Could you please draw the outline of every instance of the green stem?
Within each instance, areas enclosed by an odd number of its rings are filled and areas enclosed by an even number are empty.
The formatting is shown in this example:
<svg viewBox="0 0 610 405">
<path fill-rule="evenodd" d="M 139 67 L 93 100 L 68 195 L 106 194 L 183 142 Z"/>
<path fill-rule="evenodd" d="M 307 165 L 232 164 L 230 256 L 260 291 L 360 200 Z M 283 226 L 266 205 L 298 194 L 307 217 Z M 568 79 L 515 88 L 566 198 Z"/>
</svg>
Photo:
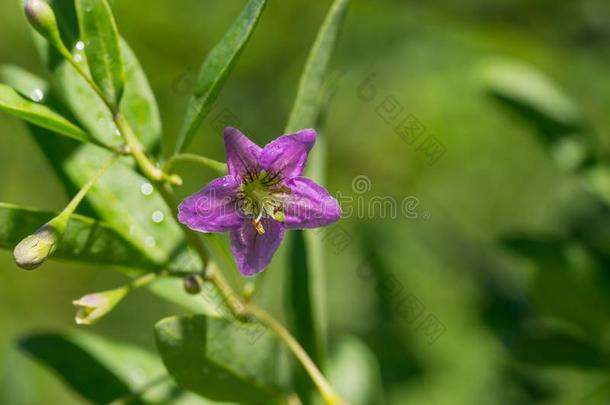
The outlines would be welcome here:
<svg viewBox="0 0 610 405">
<path fill-rule="evenodd" d="M 169 182 L 177 185 L 181 185 L 182 181 L 179 176 L 166 174 L 162 169 L 153 164 L 144 151 L 143 147 L 134 133 L 127 121 L 121 113 L 118 112 L 113 115 L 113 119 L 117 127 L 121 133 L 131 153 L 143 174 L 150 180 L 156 182 Z"/>
<path fill-rule="evenodd" d="M 76 209 L 80 203 L 89 191 L 97 182 L 100 178 L 114 162 L 118 156 L 115 154 L 109 158 L 87 182 L 82 187 L 58 216 L 59 217 L 70 217 Z"/>
<path fill-rule="evenodd" d="M 130 290 L 137 289 L 146 286 L 157 279 L 167 274 L 167 271 L 159 271 L 147 273 L 143 275 L 132 280 L 128 286 Z"/>
<path fill-rule="evenodd" d="M 258 320 L 269 328 L 286 344 L 301 363 L 308 373 L 319 391 L 324 401 L 328 405 L 342 405 L 347 403 L 336 393 L 306 352 L 282 324 L 280 323 L 267 312 L 254 304 L 250 304 L 248 308 L 251 313 L 258 318 Z"/>
<path fill-rule="evenodd" d="M 206 271 L 206 279 L 212 282 L 221 295 L 226 305 L 237 319 L 243 320 L 247 314 L 245 310 L 249 308 L 252 314 L 277 334 L 300 361 L 311 377 L 327 405 L 341 405 L 345 402 L 337 395 L 305 351 L 286 329 L 268 313 L 261 308 L 252 304 L 248 307 L 230 285 L 209 257 L 201 239 L 184 227 L 182 227 L 186 238 L 198 254 Z M 123 115 L 111 104 L 107 101 L 99 88 L 74 59 L 64 46 L 60 51 L 97 94 L 111 112 L 114 122 L 121 133 L 133 157 L 142 173 L 152 182 L 158 184 L 158 189 L 161 195 L 174 214 L 177 214 L 177 203 L 170 183 L 181 185 L 181 178 L 176 175 L 169 175 L 164 171 L 154 165 L 146 155 L 141 144 Z M 136 280 L 130 285 L 152 282 L 151 275 L 144 275 L 141 281 Z M 155 278 L 157 273 L 151 273 Z"/>
<path fill-rule="evenodd" d="M 172 168 L 177 162 L 181 161 L 197 163 L 202 165 L 215 171 L 221 175 L 227 175 L 227 165 L 219 161 L 202 156 L 194 154 L 185 153 L 172 156 L 164 165 L 164 171 L 167 173 L 171 173 Z"/>
</svg>

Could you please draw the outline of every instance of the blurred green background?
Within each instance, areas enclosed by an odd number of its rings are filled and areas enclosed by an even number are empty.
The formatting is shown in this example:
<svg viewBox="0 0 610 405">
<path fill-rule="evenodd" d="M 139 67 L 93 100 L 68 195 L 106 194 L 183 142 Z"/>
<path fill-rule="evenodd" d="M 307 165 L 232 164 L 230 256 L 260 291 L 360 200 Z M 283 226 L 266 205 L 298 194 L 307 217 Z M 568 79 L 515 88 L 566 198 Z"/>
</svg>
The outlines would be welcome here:
<svg viewBox="0 0 610 405">
<path fill-rule="evenodd" d="M 385 404 L 437 404 L 610 403 L 610 280 L 607 265 L 610 259 L 610 215 L 604 198 L 605 148 L 610 130 L 610 3 L 604 0 L 394 1 L 353 0 L 326 86 L 334 94 L 325 115 L 328 152 L 327 189 L 368 205 L 376 196 L 417 202 L 412 217 L 354 213 L 328 232 L 326 257 L 329 333 L 333 345 L 350 334 L 359 337 L 376 356 Z M 190 151 L 224 160 L 218 116 L 226 116 L 261 145 L 282 134 L 304 60 L 330 1 L 270 0 L 256 31 Z M 17 348 L 16 341 L 23 334 L 38 330 L 74 328 L 72 300 L 88 292 L 113 287 L 125 279 L 106 268 L 53 262 L 34 272 L 20 271 L 13 263 L 10 252 L 0 251 L 0 404 L 77 404 L 83 401 Z M 138 56 L 158 98 L 166 140 L 170 144 L 178 130 L 199 65 L 242 8 L 245 1 L 191 0 L 150 2 L 115 0 L 113 5 L 119 28 Z M 0 113 L 0 201 L 47 210 L 60 210 L 69 199 L 22 122 Z M 155 350 L 151 326 L 161 317 L 183 311 L 142 290 L 132 295 L 91 331 Z M 44 76 L 18 0 L 0 2 L 0 64 L 16 64 Z M 558 96 L 575 117 L 560 125 L 525 110 L 493 85 L 499 65 L 518 77 L 514 87 L 533 91 L 552 112 Z M 262 300 L 278 314 L 282 309 L 282 275 L 287 269 L 284 246 L 266 273 Z M 435 162 L 417 142 L 409 144 L 394 131 L 400 121 L 409 116 L 425 129 L 419 140 L 432 135 L 445 152 Z M 186 164 L 180 170 L 186 181 L 179 193 L 187 196 L 213 177 L 213 173 Z M 594 157 L 572 165 L 570 144 L 557 144 L 557 139 L 574 139 Z M 560 94 L 547 94 L 526 79 L 518 81 L 520 67 L 537 71 L 535 76 Z M 380 113 L 390 97 L 399 114 L 396 119 Z M 366 189 L 355 189 L 357 177 Z"/>
</svg>

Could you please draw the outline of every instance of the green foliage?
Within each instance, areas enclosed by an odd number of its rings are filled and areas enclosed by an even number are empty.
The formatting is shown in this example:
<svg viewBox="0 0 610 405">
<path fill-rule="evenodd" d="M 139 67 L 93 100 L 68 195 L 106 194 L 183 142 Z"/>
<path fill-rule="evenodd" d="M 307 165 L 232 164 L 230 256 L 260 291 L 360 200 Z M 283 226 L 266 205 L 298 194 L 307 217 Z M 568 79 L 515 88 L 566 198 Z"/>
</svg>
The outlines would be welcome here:
<svg viewBox="0 0 610 405">
<path fill-rule="evenodd" d="M 20 95 L 12 88 L 6 85 L 0 84 L 0 110 L 54 132 L 68 137 L 81 142 L 87 142 L 91 140 L 86 132 L 51 109 L 43 105 L 28 99 Z M 42 95 L 42 90 L 38 90 Z"/>
<path fill-rule="evenodd" d="M 76 7 L 81 35 L 85 48 L 89 69 L 94 82 L 99 86 L 107 102 L 116 107 L 120 102 L 125 80 L 125 75 L 118 31 L 111 9 L 106 0 L 76 0 Z"/>
<path fill-rule="evenodd" d="M 79 215 L 73 215 L 70 219 L 62 240 L 53 256 L 61 259 L 93 264 L 122 266 L 127 268 L 153 270 L 158 267 L 142 253 L 127 242 L 111 227 L 94 219 Z M 55 216 L 56 214 L 27 209 L 4 203 L 0 203 L 0 248 L 12 250 L 18 242 Z"/>
<path fill-rule="evenodd" d="M 287 291 L 290 325 L 297 338 L 318 365 L 324 364 L 326 338 L 324 273 L 323 248 L 319 235 L 310 234 L 305 237 L 305 232 L 300 230 L 291 235 L 291 248 L 289 266 L 292 270 L 286 274 Z M 289 133 L 305 128 L 316 126 L 323 102 L 323 85 L 330 61 L 349 2 L 348 0 L 335 0 L 327 14 L 310 51 L 299 82 L 296 96 L 285 131 Z M 324 162 L 315 155 L 324 151 L 326 142 L 319 131 L 316 143 L 316 149 L 311 155 L 312 161 L 317 159 L 317 181 L 321 181 L 324 176 Z M 299 394 L 305 399 L 309 398 L 311 382 L 302 369 L 298 368 L 294 372 Z"/>
<path fill-rule="evenodd" d="M 383 397 L 381 377 L 378 363 L 374 353 L 361 341 L 358 338 L 349 336 L 344 338 L 338 343 L 335 351 L 330 358 L 328 369 L 329 380 L 331 383 L 348 403 L 352 405 L 383 404 Z"/>
<path fill-rule="evenodd" d="M 195 86 L 194 93 L 189 102 L 188 107 L 181 131 L 178 137 L 175 151 L 178 153 L 185 149 L 191 141 L 199 127 L 209 112 L 230 74 L 261 16 L 263 10 L 266 4 L 266 0 L 250 0 L 246 7 L 222 39 L 208 55 L 200 69 L 199 75 Z"/>
<path fill-rule="evenodd" d="M 242 403 L 274 403 L 282 398 L 283 392 L 282 387 L 283 353 L 276 337 L 257 324 L 242 324 L 234 321 L 197 315 L 190 317 L 173 317 L 162 320 L 155 326 L 156 341 L 165 365 L 179 386 L 209 398 L 220 401 L 236 401 Z"/>
<path fill-rule="evenodd" d="M 31 356 L 55 372 L 69 386 L 84 398 L 94 404 L 107 404 L 120 398 L 129 399 L 131 404 L 141 404 L 150 403 L 139 394 L 139 390 L 146 387 L 149 382 L 157 380 L 164 375 L 163 366 L 156 357 L 142 349 L 124 344 L 119 344 L 96 336 L 83 333 L 60 334 L 56 333 L 39 333 L 22 338 L 19 343 L 20 347 Z"/>
</svg>

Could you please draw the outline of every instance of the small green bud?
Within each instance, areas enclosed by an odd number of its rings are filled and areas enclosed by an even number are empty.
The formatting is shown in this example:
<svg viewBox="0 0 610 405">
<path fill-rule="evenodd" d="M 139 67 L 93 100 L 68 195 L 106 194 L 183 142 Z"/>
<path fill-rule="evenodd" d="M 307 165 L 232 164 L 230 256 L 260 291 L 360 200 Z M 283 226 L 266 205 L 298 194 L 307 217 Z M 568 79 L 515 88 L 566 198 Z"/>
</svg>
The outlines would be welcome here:
<svg viewBox="0 0 610 405">
<path fill-rule="evenodd" d="M 77 312 L 75 320 L 78 325 L 90 325 L 97 321 L 110 312 L 127 294 L 131 290 L 130 286 L 124 286 L 110 290 L 88 294 L 72 302 L 77 308 Z"/>
<path fill-rule="evenodd" d="M 59 31 L 55 15 L 49 4 L 43 0 L 27 0 L 25 6 L 25 15 L 32 26 L 44 37 L 48 39 L 55 38 Z"/>
<path fill-rule="evenodd" d="M 184 290 L 189 294 L 195 295 L 201 292 L 203 281 L 200 276 L 196 275 L 189 275 L 183 279 Z"/>
<path fill-rule="evenodd" d="M 28 236 L 19 243 L 15 248 L 13 252 L 14 260 L 19 267 L 28 270 L 32 270 L 38 267 L 48 259 L 53 253 L 62 237 L 65 226 L 65 221 L 60 217 L 56 217 L 40 228 L 33 234 Z"/>
<path fill-rule="evenodd" d="M 255 284 L 251 282 L 247 282 L 244 286 L 243 289 L 243 293 L 242 293 L 244 298 L 247 302 L 251 300 L 256 290 Z"/>
</svg>

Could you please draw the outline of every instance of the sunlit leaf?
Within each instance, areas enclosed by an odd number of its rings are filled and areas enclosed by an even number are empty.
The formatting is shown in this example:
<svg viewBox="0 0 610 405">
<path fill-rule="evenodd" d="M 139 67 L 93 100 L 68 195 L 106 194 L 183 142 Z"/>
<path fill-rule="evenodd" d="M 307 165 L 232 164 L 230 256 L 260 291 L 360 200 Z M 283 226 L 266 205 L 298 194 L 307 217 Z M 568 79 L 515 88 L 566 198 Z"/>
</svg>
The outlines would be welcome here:
<svg viewBox="0 0 610 405">
<path fill-rule="evenodd" d="M 130 404 L 140 404 L 151 403 L 137 393 L 148 384 L 152 382 L 164 383 L 166 374 L 162 364 L 155 356 L 140 348 L 115 342 L 93 335 L 82 333 L 61 334 L 51 332 L 31 335 L 20 339 L 19 344 L 24 351 L 53 371 L 73 390 L 89 401 L 95 404 L 107 404 L 119 398 L 130 398 Z M 166 387 L 163 397 L 169 394 Z"/>
<path fill-rule="evenodd" d="M 191 317 L 173 317 L 162 320 L 155 327 L 157 344 L 165 365 L 180 387 L 214 400 L 223 401 L 236 401 L 242 403 L 274 403 L 282 397 L 281 381 L 284 374 L 281 347 L 275 336 L 257 323 L 245 324 L 230 320 L 207 317 L 199 315 Z"/>
<path fill-rule="evenodd" d="M 76 7 L 81 35 L 85 49 L 90 72 L 94 82 L 99 86 L 107 101 L 114 106 L 118 105 L 123 91 L 125 76 L 122 55 L 117 27 L 110 7 L 106 0 L 75 0 Z"/>
<path fill-rule="evenodd" d="M 297 93 L 286 128 L 286 132 L 293 132 L 301 129 L 316 126 L 323 96 L 322 87 L 331 57 L 335 47 L 346 12 L 350 0 L 335 0 L 326 16 L 308 56 L 304 70 L 301 76 Z"/>
<path fill-rule="evenodd" d="M 320 236 L 310 232 L 296 231 L 292 236 L 292 246 L 290 262 L 291 268 L 295 266 L 295 270 L 287 273 L 286 279 L 289 302 L 289 318 L 297 339 L 304 344 L 304 348 L 318 364 L 323 364 L 324 360 L 326 333 L 324 287 L 323 251 Z M 323 81 L 347 10 L 348 0 L 335 0 L 326 16 L 308 56 L 285 132 L 294 132 L 301 129 L 316 126 L 323 101 Z M 316 157 L 316 150 L 325 151 L 325 142 L 319 131 L 316 148 L 312 153 L 311 159 L 315 161 L 315 180 L 322 184 L 325 170 L 321 155 Z M 297 367 L 295 379 L 299 394 L 307 399 L 310 393 L 311 382 L 302 369 Z"/>
<path fill-rule="evenodd" d="M 552 80 L 532 66 L 520 62 L 503 60 L 495 60 L 484 65 L 481 70 L 481 74 L 486 91 L 514 113 L 524 119 L 536 129 L 540 138 L 550 149 L 550 153 L 560 167 L 570 170 L 581 167 L 588 163 L 599 154 L 595 147 L 597 141 L 592 135 L 578 107 Z"/>
<path fill-rule="evenodd" d="M 26 98 L 17 93 L 12 87 L 0 83 L 0 111 L 4 111 L 12 115 L 61 135 L 63 135 L 82 142 L 88 142 L 91 140 L 87 133 L 77 126 L 66 119 L 62 116 L 51 109 L 44 105 Z M 42 98 L 42 89 L 39 96 Z M 34 97 L 39 97 L 35 94 Z"/>
<path fill-rule="evenodd" d="M 266 0 L 250 0 L 246 7 L 230 28 L 222 39 L 211 51 L 201 67 L 192 98 L 189 102 L 188 107 L 181 131 L 178 137 L 175 150 L 178 153 L 185 149 L 191 141 L 200 125 L 207 115 L 230 74 L 253 31 L 259 19 L 266 4 Z"/>
<path fill-rule="evenodd" d="M 62 240 L 53 256 L 55 258 L 83 262 L 91 264 L 122 266 L 135 269 L 152 269 L 159 268 L 141 252 L 126 241 L 109 226 L 94 219 L 79 215 L 72 215 Z M 10 204 L 0 203 L 0 248 L 11 250 L 24 238 L 56 215 L 55 213 L 45 212 L 18 207 Z"/>
</svg>

